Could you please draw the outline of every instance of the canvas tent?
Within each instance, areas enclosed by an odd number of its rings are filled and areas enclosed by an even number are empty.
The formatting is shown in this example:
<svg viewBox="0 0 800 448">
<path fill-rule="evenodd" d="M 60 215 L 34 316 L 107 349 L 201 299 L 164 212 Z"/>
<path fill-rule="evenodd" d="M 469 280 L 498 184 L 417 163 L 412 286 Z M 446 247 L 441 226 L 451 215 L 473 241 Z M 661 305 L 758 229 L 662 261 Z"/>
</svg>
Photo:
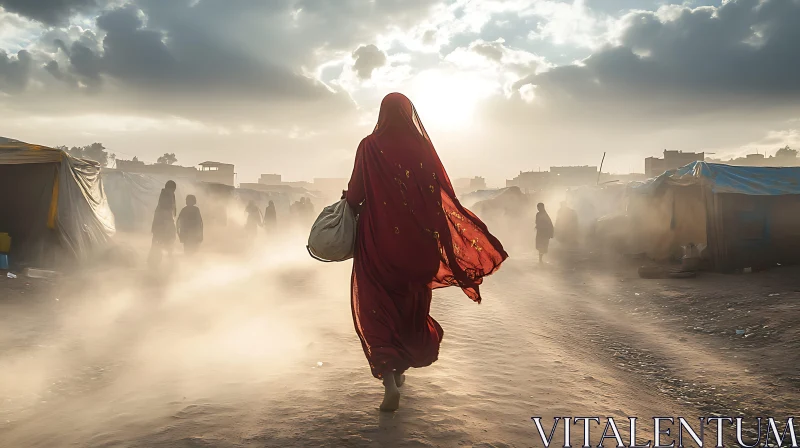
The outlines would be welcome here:
<svg viewBox="0 0 800 448">
<path fill-rule="evenodd" d="M 109 242 L 115 231 L 114 218 L 108 205 L 99 175 L 100 167 L 96 162 L 73 158 L 61 150 L 0 138 L 0 232 L 9 233 L 12 239 L 10 258 L 11 263 L 17 265 L 51 266 L 62 261 L 72 262 L 85 260 L 95 250 L 103 247 Z"/>
<path fill-rule="evenodd" d="M 800 261 L 800 167 L 748 167 L 700 162 L 695 162 L 681 168 L 668 171 L 658 177 L 636 185 L 630 189 L 629 212 L 640 241 L 650 241 L 648 255 L 664 255 L 688 243 L 707 244 L 710 263 L 718 271 L 728 271 L 748 267 L 763 267 L 780 263 L 795 263 Z"/>
</svg>

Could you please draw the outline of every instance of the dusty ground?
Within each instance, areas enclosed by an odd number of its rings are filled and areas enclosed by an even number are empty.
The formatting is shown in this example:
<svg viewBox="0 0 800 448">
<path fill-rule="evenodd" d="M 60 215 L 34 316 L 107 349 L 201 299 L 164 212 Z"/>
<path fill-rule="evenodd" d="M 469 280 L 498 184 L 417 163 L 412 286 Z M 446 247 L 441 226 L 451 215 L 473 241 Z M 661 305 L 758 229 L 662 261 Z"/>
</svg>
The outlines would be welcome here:
<svg viewBox="0 0 800 448">
<path fill-rule="evenodd" d="M 654 416 L 792 416 L 800 404 L 798 364 L 800 356 L 800 268 L 786 268 L 740 276 L 707 275 L 684 280 L 643 280 L 636 276 L 636 266 L 615 258 L 556 253 L 548 266 L 538 266 L 532 254 L 515 251 L 503 269 L 484 284 L 484 304 L 475 305 L 456 289 L 437 291 L 431 313 L 446 330 L 439 361 L 429 368 L 409 371 L 399 413 L 386 415 L 377 411 L 383 388 L 370 375 L 351 321 L 348 299 L 349 264 L 325 265 L 311 261 L 296 244 L 274 241 L 259 247 L 244 263 L 231 254 L 209 256 L 193 267 L 180 257 L 171 270 L 158 275 L 139 269 L 106 268 L 87 276 L 54 281 L 0 278 L 0 447 L 87 447 L 496 446 L 542 446 L 530 417 L 539 415 L 551 424 L 553 416 L 637 416 L 646 421 Z M 641 438 L 652 439 L 651 426 L 642 421 Z M 582 430 L 574 426 L 573 446 L 581 445 Z M 594 429 L 593 440 L 603 429 Z"/>
</svg>

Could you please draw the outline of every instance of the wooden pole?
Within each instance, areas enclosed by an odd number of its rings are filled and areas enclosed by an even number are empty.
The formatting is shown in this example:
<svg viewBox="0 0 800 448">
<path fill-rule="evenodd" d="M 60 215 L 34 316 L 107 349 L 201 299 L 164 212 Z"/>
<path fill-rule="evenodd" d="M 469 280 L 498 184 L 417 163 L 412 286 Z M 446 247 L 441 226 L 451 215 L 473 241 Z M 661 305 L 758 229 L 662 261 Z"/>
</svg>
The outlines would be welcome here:
<svg viewBox="0 0 800 448">
<path fill-rule="evenodd" d="M 598 173 L 597 184 L 598 186 L 599 184 L 599 182 L 602 171 L 602 166 L 603 168 L 604 161 L 606 154 L 606 152 L 604 152 L 603 155 L 601 162 L 600 168 Z"/>
</svg>

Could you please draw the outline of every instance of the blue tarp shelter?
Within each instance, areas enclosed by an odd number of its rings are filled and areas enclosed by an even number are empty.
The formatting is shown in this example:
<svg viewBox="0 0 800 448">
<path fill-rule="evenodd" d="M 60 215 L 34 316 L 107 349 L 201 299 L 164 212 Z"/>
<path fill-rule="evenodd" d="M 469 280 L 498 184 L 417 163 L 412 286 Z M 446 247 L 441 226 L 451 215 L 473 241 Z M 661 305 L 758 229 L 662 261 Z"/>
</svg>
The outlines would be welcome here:
<svg viewBox="0 0 800 448">
<path fill-rule="evenodd" d="M 661 186 L 665 184 L 678 186 L 701 185 L 706 186 L 713 194 L 737 194 L 763 196 L 796 195 L 800 193 L 800 167 L 758 167 L 734 166 L 722 164 L 702 162 L 694 162 L 683 167 L 668 171 L 657 177 L 633 186 L 633 192 L 644 194 L 651 194 Z"/>
<path fill-rule="evenodd" d="M 653 179 L 630 186 L 630 200 L 638 227 L 652 233 L 644 239 L 655 237 L 658 247 L 656 251 L 663 253 L 665 247 L 674 248 L 690 242 L 707 244 L 710 262 L 716 270 L 727 271 L 748 267 L 765 267 L 779 263 L 784 264 L 800 262 L 800 167 L 749 167 L 700 162 L 694 162 L 681 168 L 668 171 Z"/>
</svg>

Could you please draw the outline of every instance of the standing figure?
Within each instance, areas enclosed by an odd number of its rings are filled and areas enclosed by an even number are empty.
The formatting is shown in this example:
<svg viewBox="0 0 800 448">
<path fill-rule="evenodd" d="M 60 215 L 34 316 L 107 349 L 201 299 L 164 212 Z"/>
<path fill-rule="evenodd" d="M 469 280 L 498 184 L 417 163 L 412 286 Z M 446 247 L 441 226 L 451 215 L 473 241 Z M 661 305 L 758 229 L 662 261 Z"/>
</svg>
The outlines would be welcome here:
<svg viewBox="0 0 800 448">
<path fill-rule="evenodd" d="M 171 256 L 174 242 L 176 238 L 176 228 L 175 224 L 176 208 L 175 192 L 176 188 L 176 183 L 169 179 L 161 191 L 156 209 L 154 213 L 154 218 L 151 229 L 153 235 L 149 259 L 150 264 L 156 266 L 160 263 L 164 250 Z"/>
<path fill-rule="evenodd" d="M 246 206 L 247 219 L 245 229 L 247 235 L 251 238 L 255 237 L 257 233 L 257 229 L 263 225 L 260 209 L 256 205 L 254 201 L 249 201 L 247 208 Z"/>
<path fill-rule="evenodd" d="M 442 327 L 429 315 L 433 289 L 457 285 L 474 302 L 481 302 L 479 289 L 482 279 L 496 271 L 507 256 L 500 242 L 488 232 L 486 225 L 460 204 L 445 170 L 411 102 L 403 94 L 393 93 L 383 98 L 376 127 L 358 146 L 353 171 L 345 197 L 350 207 L 359 214 L 351 280 L 351 307 L 356 331 L 359 336 L 373 376 L 383 381 L 385 395 L 380 410 L 393 411 L 398 408 L 400 399 L 399 387 L 405 382 L 404 372 L 411 367 L 418 368 L 430 365 L 437 360 L 443 333 Z"/>
<path fill-rule="evenodd" d="M 273 232 L 277 227 L 277 218 L 276 209 L 273 201 L 270 200 L 265 210 L 263 222 L 264 226 L 268 233 Z"/>
<path fill-rule="evenodd" d="M 550 239 L 554 237 L 554 227 L 551 219 L 546 211 L 543 203 L 538 203 L 537 206 L 538 211 L 536 215 L 536 248 L 539 253 L 539 262 L 543 263 L 543 256 L 548 253 L 549 243 Z"/>
<path fill-rule="evenodd" d="M 186 205 L 181 211 L 177 220 L 177 231 L 179 239 L 184 245 L 184 254 L 194 254 L 203 240 L 203 220 L 199 209 L 196 205 L 196 198 L 193 194 L 186 197 Z"/>
</svg>

